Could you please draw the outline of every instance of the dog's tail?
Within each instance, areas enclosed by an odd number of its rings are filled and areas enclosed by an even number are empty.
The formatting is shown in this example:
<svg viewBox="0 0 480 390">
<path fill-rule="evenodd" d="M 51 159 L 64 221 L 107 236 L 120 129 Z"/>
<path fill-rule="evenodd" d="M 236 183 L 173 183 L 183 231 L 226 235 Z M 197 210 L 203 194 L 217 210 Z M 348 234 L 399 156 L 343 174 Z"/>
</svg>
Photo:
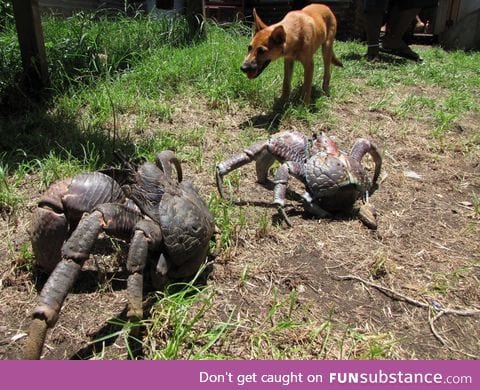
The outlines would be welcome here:
<svg viewBox="0 0 480 390">
<path fill-rule="evenodd" d="M 343 63 L 338 59 L 332 49 L 332 63 L 337 66 L 339 67 L 343 67 Z"/>
</svg>

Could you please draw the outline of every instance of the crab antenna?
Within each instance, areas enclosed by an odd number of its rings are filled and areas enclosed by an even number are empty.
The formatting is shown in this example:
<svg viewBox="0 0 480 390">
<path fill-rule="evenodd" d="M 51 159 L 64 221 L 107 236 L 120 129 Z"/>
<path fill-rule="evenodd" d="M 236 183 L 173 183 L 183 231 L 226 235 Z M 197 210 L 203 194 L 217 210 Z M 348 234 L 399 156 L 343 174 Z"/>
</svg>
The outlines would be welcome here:
<svg viewBox="0 0 480 390">
<path fill-rule="evenodd" d="M 129 169 L 135 170 L 135 167 L 129 159 L 119 150 L 115 150 L 113 153 L 119 162 L 125 167 Z"/>
</svg>

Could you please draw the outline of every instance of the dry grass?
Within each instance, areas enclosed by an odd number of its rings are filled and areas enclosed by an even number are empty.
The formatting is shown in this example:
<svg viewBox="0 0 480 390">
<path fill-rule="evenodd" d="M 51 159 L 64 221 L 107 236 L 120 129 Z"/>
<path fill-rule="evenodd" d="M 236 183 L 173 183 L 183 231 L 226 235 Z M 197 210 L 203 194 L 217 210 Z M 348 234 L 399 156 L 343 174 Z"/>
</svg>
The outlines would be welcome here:
<svg viewBox="0 0 480 390">
<path fill-rule="evenodd" d="M 216 258 L 205 289 L 189 305 L 187 315 L 190 320 L 200 313 L 174 353 L 175 358 L 287 359 L 450 359 L 480 358 L 480 317 L 445 314 L 432 321 L 439 308 L 480 309 L 480 299 L 480 218 L 474 199 L 480 192 L 480 148 L 476 137 L 480 124 L 477 96 L 476 109 L 467 109 L 440 138 L 431 133 L 436 123 L 432 109 L 405 108 L 401 105 L 412 95 L 428 98 L 446 94 L 445 88 L 432 85 L 404 85 L 386 88 L 367 84 L 362 79 L 348 78 L 349 88 L 360 92 L 331 98 L 329 110 L 310 113 L 306 119 L 294 112 L 280 115 L 280 123 L 272 123 L 273 114 L 239 102 L 212 105 L 212 100 L 196 96 L 179 96 L 168 119 L 160 122 L 154 117 L 147 117 L 139 134 L 134 112 L 119 117 L 118 127 L 135 138 L 173 134 L 202 134 L 193 144 L 185 143 L 179 151 L 187 157 L 184 170 L 214 210 L 218 222 L 225 211 L 229 243 Z M 242 150 L 245 146 L 277 129 L 297 129 L 307 134 L 323 129 L 336 138 L 343 149 L 348 149 L 359 135 L 373 139 L 383 148 L 384 162 L 381 186 L 372 199 L 378 211 L 378 231 L 369 231 L 353 216 L 346 215 L 330 220 L 317 220 L 303 214 L 297 201 L 290 199 L 286 207 L 295 227 L 288 229 L 277 221 L 275 209 L 258 204 L 272 200 L 272 192 L 255 183 L 253 166 L 245 167 L 232 179 L 236 196 L 246 202 L 245 206 L 219 204 L 213 177 L 213 167 L 220 160 Z M 95 277 L 90 283 L 85 276 L 67 300 L 58 323 L 48 337 L 45 358 L 67 358 L 84 353 L 92 339 L 115 333 L 119 328 L 104 329 L 108 319 L 119 316 L 124 306 L 124 274 L 107 273 L 116 260 L 107 257 L 99 263 L 105 277 Z M 35 283 L 28 269 L 19 265 L 23 246 L 28 244 L 27 230 L 31 210 L 39 196 L 39 192 L 25 185 L 26 206 L 1 220 L 0 327 L 0 353 L 5 358 L 18 358 L 23 339 L 13 337 L 24 332 L 36 298 Z M 165 314 L 171 306 L 161 298 L 150 305 L 152 311 L 146 320 L 147 334 L 144 339 L 145 357 L 150 358 L 165 357 L 164 350 L 175 329 L 175 323 Z M 128 353 L 122 337 L 97 344 L 96 358 L 126 358 Z M 358 280 L 340 280 L 338 275 L 353 275 L 404 295 L 429 307 L 415 305 Z M 331 85 L 340 85 L 342 74 L 337 71 Z"/>
</svg>

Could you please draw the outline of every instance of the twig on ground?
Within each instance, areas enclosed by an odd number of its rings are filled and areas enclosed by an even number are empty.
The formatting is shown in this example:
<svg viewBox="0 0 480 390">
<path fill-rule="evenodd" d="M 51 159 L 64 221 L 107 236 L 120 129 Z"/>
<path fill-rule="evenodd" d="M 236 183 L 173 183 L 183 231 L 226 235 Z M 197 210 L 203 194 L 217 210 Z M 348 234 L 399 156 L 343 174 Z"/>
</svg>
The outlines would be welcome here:
<svg viewBox="0 0 480 390">
<path fill-rule="evenodd" d="M 452 351 L 457 353 L 462 354 L 473 359 L 478 360 L 480 359 L 480 356 L 478 355 L 471 354 L 467 352 L 461 350 L 448 346 L 447 347 L 448 349 Z"/>
<path fill-rule="evenodd" d="M 440 341 L 441 344 L 450 350 L 478 360 L 479 357 L 464 351 L 451 347 L 447 341 L 438 333 L 434 326 L 435 321 L 445 314 L 450 314 L 462 316 L 469 316 L 480 315 L 480 310 L 476 309 L 459 309 L 443 308 L 442 306 L 421 302 L 394 290 L 370 281 L 355 275 L 335 275 L 333 277 L 339 280 L 356 280 L 368 286 L 375 288 L 389 297 L 409 303 L 418 307 L 424 308 L 429 310 L 429 324 L 432 332 L 436 339 Z M 437 313 L 432 318 L 430 314 L 433 309 Z"/>
<path fill-rule="evenodd" d="M 433 305 L 429 303 L 421 302 L 396 291 L 386 287 L 370 281 L 355 275 L 337 275 L 333 277 L 339 280 L 356 280 L 368 286 L 373 287 L 392 298 L 404 301 L 413 305 L 420 307 L 429 309 L 433 309 L 438 312 L 445 314 L 452 314 L 462 316 L 469 316 L 480 315 L 480 310 L 476 309 L 457 309 L 438 307 Z"/>
<path fill-rule="evenodd" d="M 437 332 L 434 326 L 434 322 L 444 314 L 444 312 L 439 312 L 435 316 L 431 317 L 429 314 L 429 320 L 430 328 L 434 336 L 440 341 L 442 345 L 447 346 L 448 346 L 448 344 L 444 338 Z"/>
</svg>

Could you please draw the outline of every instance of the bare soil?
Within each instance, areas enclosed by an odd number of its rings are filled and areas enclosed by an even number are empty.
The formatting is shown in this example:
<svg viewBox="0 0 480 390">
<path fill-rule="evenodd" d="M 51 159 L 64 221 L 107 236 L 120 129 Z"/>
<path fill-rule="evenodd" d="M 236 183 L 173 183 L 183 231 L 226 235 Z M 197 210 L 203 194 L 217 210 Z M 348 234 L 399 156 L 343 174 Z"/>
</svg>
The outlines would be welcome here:
<svg viewBox="0 0 480 390">
<path fill-rule="evenodd" d="M 334 124 L 326 128 L 327 119 L 319 115 L 312 125 L 292 118 L 273 123 L 274 113 L 262 113 L 252 108 L 212 103 L 196 97 L 178 102 L 171 121 L 159 123 L 153 119 L 141 136 L 163 131 L 175 132 L 179 129 L 205 128 L 202 168 L 186 162 L 185 175 L 193 180 L 207 200 L 215 191 L 213 168 L 219 157 L 225 158 L 242 150 L 247 132 L 257 139 L 267 138 L 269 133 L 294 128 L 307 134 L 324 130 L 334 137 L 342 148 L 348 150 L 356 138 L 361 136 L 375 140 L 384 151 L 381 188 L 371 198 L 378 213 L 378 230 L 369 230 L 353 215 L 341 215 L 332 219 L 314 219 L 304 214 L 294 197 L 288 200 L 287 210 L 295 227 L 289 229 L 277 222 L 275 208 L 267 207 L 273 192 L 256 184 L 253 165 L 242 168 L 241 184 L 235 196 L 249 204 L 232 208 L 245 211 L 246 226 L 235 231 L 232 248 L 217 255 L 207 283 L 215 290 L 213 306 L 200 326 L 208 327 L 227 318 L 233 310 L 239 326 L 213 348 L 213 352 L 232 358 L 366 359 L 371 358 L 402 359 L 478 359 L 480 355 L 480 315 L 444 314 L 432 322 L 435 311 L 398 298 L 400 294 L 420 303 L 458 309 L 480 309 L 480 217 L 472 202 L 473 194 L 480 195 L 480 146 L 471 140 L 480 127 L 480 114 L 471 112 L 459 120 L 442 140 L 432 137 L 432 120 L 421 119 L 413 112 L 401 117 L 388 110 L 369 110 L 365 102 L 379 100 L 382 92 L 373 89 L 359 100 L 336 103 L 332 111 L 335 116 Z M 67 300 L 58 322 L 48 335 L 44 352 L 44 359 L 63 359 L 89 357 L 88 349 L 92 340 L 115 330 L 107 321 L 122 315 L 125 305 L 125 273 L 116 266 L 125 254 L 112 258 L 107 251 L 98 250 Z M 0 225 L 0 356 L 5 359 L 21 358 L 21 351 L 29 321 L 28 317 L 36 303 L 37 289 L 45 278 L 21 264 L 21 247 L 28 244 L 28 229 L 31 212 L 40 195 L 33 177 L 24 187 L 29 200 L 27 207 L 12 215 L 4 211 Z M 107 343 L 102 358 L 126 358 L 126 350 L 120 338 Z M 400 98 L 411 93 L 428 96 L 441 92 L 432 87 L 406 87 L 398 92 Z M 305 326 L 283 330 L 275 327 L 280 316 L 288 317 Z M 353 279 L 340 279 L 346 275 L 352 275 L 395 291 L 389 294 Z M 292 305 L 284 304 L 273 319 L 266 320 L 274 302 L 288 302 L 293 295 Z M 128 130 L 132 119 L 122 118 L 118 127 Z M 263 230 L 260 221 L 263 215 L 269 225 Z M 302 190 L 292 183 L 292 190 Z"/>
</svg>

